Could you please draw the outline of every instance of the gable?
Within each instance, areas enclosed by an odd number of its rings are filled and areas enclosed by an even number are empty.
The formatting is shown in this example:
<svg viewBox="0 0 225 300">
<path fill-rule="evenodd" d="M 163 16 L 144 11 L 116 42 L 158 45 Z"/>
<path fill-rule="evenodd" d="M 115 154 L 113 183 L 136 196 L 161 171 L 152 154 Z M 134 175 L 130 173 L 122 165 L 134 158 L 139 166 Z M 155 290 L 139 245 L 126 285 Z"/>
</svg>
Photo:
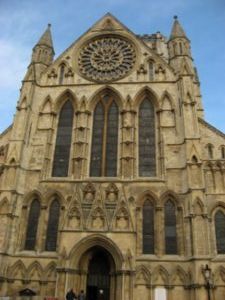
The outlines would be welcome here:
<svg viewBox="0 0 225 300">
<path fill-rule="evenodd" d="M 54 81 L 55 85 L 60 83 L 60 66 L 65 65 L 63 70 L 67 83 L 75 83 L 79 84 L 91 82 L 102 83 L 120 81 L 143 81 L 146 77 L 148 65 L 149 61 L 154 62 L 155 66 L 155 71 L 158 77 L 158 81 L 167 80 L 174 80 L 174 74 L 172 69 L 162 57 L 152 50 L 142 39 L 137 36 L 110 14 L 107 14 L 95 24 L 58 57 L 54 62 L 44 73 L 41 80 L 41 84 L 48 84 Z"/>
</svg>

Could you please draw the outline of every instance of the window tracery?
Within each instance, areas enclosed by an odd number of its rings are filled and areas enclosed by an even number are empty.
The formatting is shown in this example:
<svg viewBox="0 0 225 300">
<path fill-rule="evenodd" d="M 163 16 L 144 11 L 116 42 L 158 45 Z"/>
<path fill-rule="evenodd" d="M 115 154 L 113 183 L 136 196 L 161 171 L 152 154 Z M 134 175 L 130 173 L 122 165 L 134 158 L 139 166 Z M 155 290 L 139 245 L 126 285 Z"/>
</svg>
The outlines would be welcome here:
<svg viewBox="0 0 225 300">
<path fill-rule="evenodd" d="M 72 135 L 72 130 L 74 111 L 73 106 L 70 100 L 67 100 L 63 106 L 60 112 L 58 125 L 55 149 L 53 164 L 53 168 L 52 175 L 54 177 L 64 177 L 68 176 L 69 163 L 70 159 L 70 154 Z"/>
<path fill-rule="evenodd" d="M 139 109 L 139 176 L 156 176 L 155 148 L 155 117 L 154 108 L 152 103 L 148 97 L 146 96 L 142 102 Z"/>
<path fill-rule="evenodd" d="M 143 253 L 146 254 L 154 254 L 154 207 L 152 203 L 148 198 L 144 203 L 143 208 L 143 227 L 142 225 L 143 231 Z"/>
<path fill-rule="evenodd" d="M 25 243 L 25 250 L 35 250 L 36 243 L 36 239 L 38 227 L 39 218 L 40 214 L 40 202 L 38 199 L 34 199 L 31 204 L 30 207 L 29 215 L 27 225 L 27 229 Z"/>
<path fill-rule="evenodd" d="M 91 163 L 90 170 L 90 176 L 103 176 L 112 177 L 117 176 L 117 159 L 118 137 L 118 107 L 113 96 L 109 94 L 105 94 L 101 99 L 96 106 L 94 113 L 93 129 L 92 140 Z"/>
<path fill-rule="evenodd" d="M 164 207 L 165 213 L 165 254 L 177 254 L 177 242 L 176 223 L 176 214 L 175 207 L 174 203 L 170 200 L 168 200 L 165 204 L 165 209 Z"/>
<path fill-rule="evenodd" d="M 51 204 L 49 212 L 49 215 L 47 229 L 46 237 L 45 250 L 48 251 L 55 251 L 56 249 L 57 243 L 58 227 L 59 223 L 60 205 L 58 200 L 56 198 Z"/>
<path fill-rule="evenodd" d="M 216 237 L 217 253 L 220 254 L 225 254 L 225 214 L 220 210 L 216 212 L 215 217 L 215 225 Z"/>
</svg>

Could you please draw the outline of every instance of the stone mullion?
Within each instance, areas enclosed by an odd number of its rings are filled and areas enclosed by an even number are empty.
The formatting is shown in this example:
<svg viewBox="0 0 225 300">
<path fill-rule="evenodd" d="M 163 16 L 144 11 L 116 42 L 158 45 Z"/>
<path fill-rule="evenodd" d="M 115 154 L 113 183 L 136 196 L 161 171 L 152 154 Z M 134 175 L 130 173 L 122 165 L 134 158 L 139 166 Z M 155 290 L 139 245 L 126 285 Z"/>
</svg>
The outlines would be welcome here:
<svg viewBox="0 0 225 300">
<path fill-rule="evenodd" d="M 178 207 L 177 216 L 177 240 L 178 244 L 177 246 L 178 250 L 178 254 L 182 256 L 184 256 L 185 252 L 184 254 L 184 230 L 183 219 L 182 208 L 180 207 Z"/>
<path fill-rule="evenodd" d="M 57 115 L 56 113 L 52 113 L 52 128 L 49 129 L 47 135 L 47 143 L 46 148 L 43 165 L 42 178 L 43 179 L 48 176 L 51 177 L 52 166 L 54 158 L 54 151 L 53 146 L 56 139 L 54 139 L 54 137 L 57 138 L 54 135 L 55 132 L 54 128 L 57 128 Z"/>
<path fill-rule="evenodd" d="M 45 249 L 45 242 L 47 229 L 47 225 L 45 221 L 46 217 L 46 212 L 47 206 L 42 205 L 41 208 L 38 224 L 38 228 L 36 236 L 36 245 L 35 249 L 37 252 L 41 252 L 42 251 Z"/>
<path fill-rule="evenodd" d="M 121 112 L 122 120 L 122 125 L 121 148 L 121 174 L 123 178 L 133 178 L 135 175 L 135 132 L 134 117 L 136 113 L 135 111 L 131 110 L 124 110 Z"/>
<path fill-rule="evenodd" d="M 156 234 L 155 239 L 155 253 L 157 256 L 161 256 L 164 254 L 165 250 L 164 226 L 164 222 L 163 207 L 159 206 L 157 206 L 155 210 L 155 230 Z"/>
<path fill-rule="evenodd" d="M 72 169 L 73 177 L 77 179 L 81 179 L 87 176 L 87 164 L 88 142 L 87 142 L 89 127 L 88 128 L 88 123 L 90 112 L 88 111 L 77 111 L 76 114 L 77 118 L 76 119 L 76 124 L 74 130 L 74 140 L 73 161 L 73 165 Z"/>
<path fill-rule="evenodd" d="M 141 207 L 137 207 L 136 210 L 136 249 L 137 255 L 141 255 L 143 251 L 142 249 L 143 239 L 142 221 Z"/>
</svg>

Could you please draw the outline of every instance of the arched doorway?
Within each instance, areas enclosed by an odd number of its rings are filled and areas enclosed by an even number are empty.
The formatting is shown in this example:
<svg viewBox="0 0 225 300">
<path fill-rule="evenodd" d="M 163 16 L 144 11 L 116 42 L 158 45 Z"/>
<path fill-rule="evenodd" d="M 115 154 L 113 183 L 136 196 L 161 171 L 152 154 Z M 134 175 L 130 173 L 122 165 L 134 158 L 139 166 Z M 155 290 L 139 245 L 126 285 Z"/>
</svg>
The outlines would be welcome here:
<svg viewBox="0 0 225 300">
<path fill-rule="evenodd" d="M 71 250 L 67 260 L 61 261 L 61 266 L 58 270 L 57 285 L 57 290 L 56 294 L 58 298 L 63 298 L 66 292 L 72 287 L 78 292 L 84 290 L 88 300 L 121 300 L 123 292 L 125 279 L 123 281 L 123 276 L 127 277 L 126 281 L 128 285 L 130 285 L 128 272 L 124 275 L 123 270 L 124 258 L 122 253 L 118 246 L 111 239 L 100 234 L 92 234 L 80 240 Z M 93 298 L 96 296 L 96 291 L 98 291 L 97 298 Z"/>
<path fill-rule="evenodd" d="M 88 266 L 87 279 L 87 285 L 86 290 L 87 296 L 87 300 L 110 300 L 110 285 L 112 278 L 112 267 L 113 269 L 111 257 L 107 251 L 100 247 L 94 247 L 91 251 L 89 258 Z"/>
</svg>

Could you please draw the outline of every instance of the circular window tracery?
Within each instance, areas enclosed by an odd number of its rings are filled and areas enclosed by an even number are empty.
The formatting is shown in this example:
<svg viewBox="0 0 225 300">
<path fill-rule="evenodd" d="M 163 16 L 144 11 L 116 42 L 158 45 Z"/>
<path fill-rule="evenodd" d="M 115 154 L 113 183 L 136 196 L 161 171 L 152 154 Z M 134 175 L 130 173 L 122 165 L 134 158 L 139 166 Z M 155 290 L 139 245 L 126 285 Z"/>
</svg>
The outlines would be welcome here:
<svg viewBox="0 0 225 300">
<path fill-rule="evenodd" d="M 118 37 L 102 37 L 93 41 L 91 41 L 82 48 L 79 54 L 78 61 L 79 68 L 82 74 L 89 79 L 97 81 L 110 81 L 119 79 L 127 75 L 132 68 L 134 64 L 136 59 L 136 55 L 135 50 L 132 44 L 126 40 Z"/>
</svg>

